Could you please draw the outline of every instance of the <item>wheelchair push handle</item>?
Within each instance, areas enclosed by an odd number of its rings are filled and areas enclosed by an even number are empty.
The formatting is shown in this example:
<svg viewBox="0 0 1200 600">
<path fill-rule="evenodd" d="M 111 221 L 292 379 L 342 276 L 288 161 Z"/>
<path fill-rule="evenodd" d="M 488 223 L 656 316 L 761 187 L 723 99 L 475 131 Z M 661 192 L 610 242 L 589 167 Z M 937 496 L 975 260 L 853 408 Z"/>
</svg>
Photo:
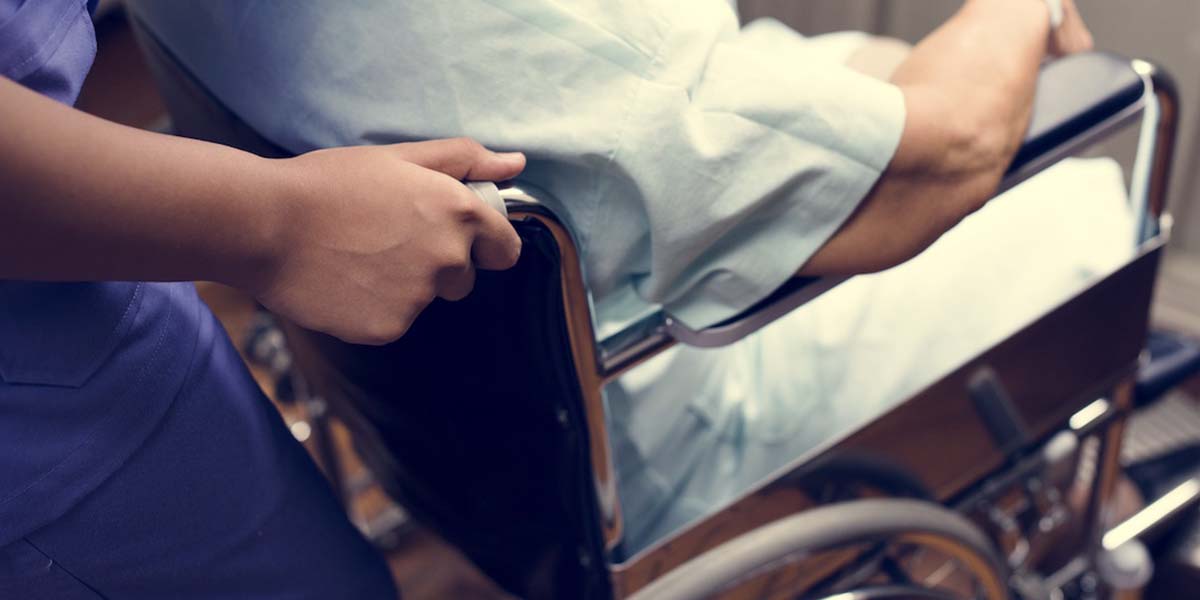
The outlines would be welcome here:
<svg viewBox="0 0 1200 600">
<path fill-rule="evenodd" d="M 482 181 L 480 182 L 466 182 L 465 184 L 483 203 L 503 216 L 507 218 L 508 214 L 505 200 L 503 198 L 497 185 L 492 182 Z"/>
</svg>

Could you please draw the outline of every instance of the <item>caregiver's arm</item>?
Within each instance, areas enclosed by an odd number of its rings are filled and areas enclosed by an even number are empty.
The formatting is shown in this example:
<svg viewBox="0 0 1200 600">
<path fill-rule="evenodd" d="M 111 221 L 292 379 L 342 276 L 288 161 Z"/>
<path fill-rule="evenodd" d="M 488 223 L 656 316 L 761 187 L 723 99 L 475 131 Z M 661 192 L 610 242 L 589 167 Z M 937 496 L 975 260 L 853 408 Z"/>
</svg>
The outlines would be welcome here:
<svg viewBox="0 0 1200 600">
<path fill-rule="evenodd" d="M 801 268 L 800 275 L 847 275 L 884 270 L 914 257 L 961 220 L 989 201 L 1019 147 L 1029 123 L 1039 66 L 1048 53 L 1065 54 L 1090 49 L 1091 39 L 1072 3 L 1068 2 L 1067 20 L 1051 39 L 1049 10 L 1041 0 L 969 0 L 954 17 L 912 49 L 890 78 L 904 94 L 908 117 L 897 152 L 884 175 L 848 222 Z"/>
<path fill-rule="evenodd" d="M 274 310 L 304 326 L 357 342 L 382 343 L 400 336 L 424 306 L 436 296 L 457 299 L 472 289 L 474 267 L 507 268 L 516 262 L 521 242 L 506 220 L 479 201 L 458 179 L 498 180 L 514 177 L 525 166 L 522 155 L 496 155 L 469 141 L 459 140 L 317 151 L 293 159 L 269 160 L 224 146 L 137 130 L 104 121 L 36 94 L 0 76 L 0 220 L 0 279 L 55 281 L 118 280 L 212 280 L 243 288 Z"/>
</svg>

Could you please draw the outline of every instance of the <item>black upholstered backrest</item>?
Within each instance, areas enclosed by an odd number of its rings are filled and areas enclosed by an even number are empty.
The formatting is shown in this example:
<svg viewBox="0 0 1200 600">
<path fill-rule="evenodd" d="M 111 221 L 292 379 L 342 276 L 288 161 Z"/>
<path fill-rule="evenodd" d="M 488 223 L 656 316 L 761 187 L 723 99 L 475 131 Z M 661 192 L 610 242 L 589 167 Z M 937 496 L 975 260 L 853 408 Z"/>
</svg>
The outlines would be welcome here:
<svg viewBox="0 0 1200 600">
<path fill-rule="evenodd" d="M 456 545 L 503 587 L 523 597 L 550 597 L 569 589 L 577 597 L 607 596 L 608 581 L 579 386 L 568 345 L 559 267 L 559 253 L 553 237 L 537 222 L 516 224 L 525 244 L 518 266 L 503 273 L 479 271 L 475 291 L 460 303 L 434 302 L 399 341 L 384 347 L 357 346 L 288 325 L 288 339 L 302 374 L 352 430 L 361 455 L 383 487 L 421 521 Z M 169 108 L 177 134 L 232 145 L 264 156 L 283 157 L 290 153 L 264 138 L 229 110 L 180 64 L 163 44 L 135 21 L 136 31 Z"/>
</svg>

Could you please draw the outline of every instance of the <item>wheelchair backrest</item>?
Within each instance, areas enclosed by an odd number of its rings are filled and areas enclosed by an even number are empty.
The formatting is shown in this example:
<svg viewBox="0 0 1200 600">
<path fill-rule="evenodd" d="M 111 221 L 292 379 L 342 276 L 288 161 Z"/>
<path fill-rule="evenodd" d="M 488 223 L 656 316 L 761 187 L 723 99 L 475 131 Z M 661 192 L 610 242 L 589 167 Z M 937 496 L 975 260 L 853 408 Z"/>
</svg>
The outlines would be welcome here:
<svg viewBox="0 0 1200 600">
<path fill-rule="evenodd" d="M 479 271 L 473 294 L 459 302 L 434 301 L 401 340 L 384 347 L 354 346 L 320 334 L 287 327 L 289 343 L 303 374 L 353 431 L 357 449 L 383 487 L 421 521 L 455 544 L 501 585 L 524 596 L 547 596 L 557 589 L 590 589 L 606 596 L 608 574 L 592 470 L 589 435 L 566 322 L 559 242 L 541 221 L 528 219 L 514 223 L 525 244 L 517 267 L 502 273 Z M 291 153 L 261 136 L 213 96 L 150 32 L 135 22 L 135 30 L 171 112 L 176 134 L 235 146 L 264 156 L 283 157 Z"/>
</svg>

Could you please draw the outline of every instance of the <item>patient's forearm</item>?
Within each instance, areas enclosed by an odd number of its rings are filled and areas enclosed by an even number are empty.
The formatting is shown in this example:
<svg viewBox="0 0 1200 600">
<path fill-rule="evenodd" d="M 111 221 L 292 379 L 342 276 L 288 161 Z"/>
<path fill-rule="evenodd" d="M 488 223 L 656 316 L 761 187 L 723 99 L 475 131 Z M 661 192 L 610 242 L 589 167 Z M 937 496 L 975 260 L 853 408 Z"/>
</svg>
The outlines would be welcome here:
<svg viewBox="0 0 1200 600">
<path fill-rule="evenodd" d="M 846 275 L 884 270 L 914 257 L 956 223 L 989 201 L 1019 146 L 1029 122 L 1040 63 L 1046 55 L 1050 31 L 1049 11 L 1041 0 L 970 0 L 952 19 L 916 46 L 896 71 L 891 80 L 902 89 L 907 107 L 907 120 L 897 154 L 879 182 L 844 227 L 799 271 L 803 275 Z"/>
</svg>

